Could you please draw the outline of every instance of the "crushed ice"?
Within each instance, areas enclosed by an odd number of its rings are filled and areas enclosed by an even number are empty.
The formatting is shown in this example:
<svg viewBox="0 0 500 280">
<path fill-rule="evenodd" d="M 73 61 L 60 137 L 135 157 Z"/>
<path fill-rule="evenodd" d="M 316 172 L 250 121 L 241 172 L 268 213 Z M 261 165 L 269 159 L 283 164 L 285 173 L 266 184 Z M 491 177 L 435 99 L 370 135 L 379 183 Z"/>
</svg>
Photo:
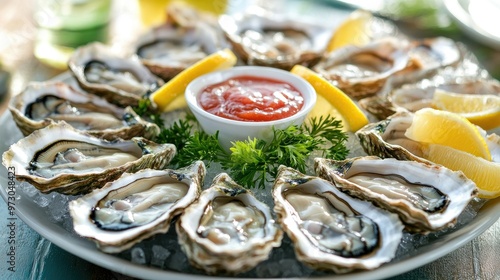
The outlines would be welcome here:
<svg viewBox="0 0 500 280">
<path fill-rule="evenodd" d="M 49 218 L 53 223 L 61 225 L 64 229 L 71 233 L 76 234 L 73 229 L 72 220 L 69 213 L 69 202 L 79 197 L 80 196 L 69 196 L 54 192 L 48 194 L 44 194 L 30 184 L 25 182 L 20 182 L 18 187 L 22 192 L 24 197 L 28 198 L 32 201 L 39 207 L 43 209 L 47 213 Z"/>
</svg>

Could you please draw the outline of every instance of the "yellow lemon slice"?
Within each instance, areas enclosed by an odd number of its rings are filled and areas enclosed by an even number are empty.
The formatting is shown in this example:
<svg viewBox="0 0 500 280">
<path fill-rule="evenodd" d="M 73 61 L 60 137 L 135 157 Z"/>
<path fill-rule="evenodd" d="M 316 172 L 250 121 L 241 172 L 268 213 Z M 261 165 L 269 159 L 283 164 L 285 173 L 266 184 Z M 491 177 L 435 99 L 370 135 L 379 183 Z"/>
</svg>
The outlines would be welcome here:
<svg viewBox="0 0 500 280">
<path fill-rule="evenodd" d="M 324 97 L 317 100 L 317 106 L 325 106 L 320 101 L 324 98 L 342 117 L 344 126 L 348 127 L 349 131 L 355 132 L 369 122 L 367 117 L 357 105 L 344 93 L 325 79 L 313 71 L 301 65 L 295 65 L 291 70 L 291 72 L 303 78 L 311 84 L 319 96 Z M 319 109 L 320 112 L 322 110 L 328 113 L 328 106 L 325 107 L 327 108 Z M 315 113 L 316 106 L 313 110 L 313 114 Z"/>
<path fill-rule="evenodd" d="M 157 25 L 163 23 L 166 19 L 166 14 L 165 9 L 169 1 L 170 0 L 156 0 L 154 1 L 138 1 L 140 15 L 143 25 L 148 27 L 150 26 Z"/>
<path fill-rule="evenodd" d="M 317 97 L 316 103 L 313 108 L 307 116 L 306 121 L 306 122 L 310 122 L 313 118 L 319 119 L 319 117 L 329 115 L 333 117 L 337 120 L 341 121 L 343 125 L 341 130 L 347 133 L 348 129 L 348 128 L 346 124 L 346 121 L 340 113 L 335 107 L 331 105 L 329 101 L 321 95 L 318 94 Z"/>
<path fill-rule="evenodd" d="M 196 78 L 207 73 L 232 67 L 236 64 L 237 59 L 233 52 L 228 49 L 224 49 L 208 56 L 184 70 L 152 94 L 151 98 L 157 105 L 160 110 L 166 110 L 169 104 L 176 99 L 176 97 L 183 95 L 188 84 Z"/>
<path fill-rule="evenodd" d="M 352 13 L 349 16 L 334 32 L 332 37 L 329 42 L 326 49 L 328 53 L 336 49 L 349 45 L 361 46 L 365 45 L 370 42 L 371 38 L 371 33 L 370 24 L 373 19 L 373 16 L 370 12 L 362 10 L 357 10 Z"/>
<path fill-rule="evenodd" d="M 448 146 L 455 149 L 460 150 L 485 159 L 491 162 L 491 155 L 486 142 L 476 126 L 460 115 L 450 112 L 437 110 L 429 108 L 426 108 L 416 111 L 412 123 L 405 133 L 407 137 L 415 141 L 433 144 L 438 144 Z"/>
<path fill-rule="evenodd" d="M 500 96 L 492 95 L 466 94 L 453 93 L 440 90 L 436 90 L 433 97 L 432 106 L 437 109 L 456 113 L 466 118 L 471 122 L 487 130 L 500 126 Z"/>
<path fill-rule="evenodd" d="M 434 144 L 430 144 L 423 150 L 424 158 L 453 170 L 458 171 L 462 171 L 466 176 L 468 178 L 475 182 L 479 191 L 478 193 L 478 197 L 488 199 L 496 198 L 500 196 L 500 163 L 492 162 L 465 152 L 457 150 L 447 146 Z"/>
</svg>

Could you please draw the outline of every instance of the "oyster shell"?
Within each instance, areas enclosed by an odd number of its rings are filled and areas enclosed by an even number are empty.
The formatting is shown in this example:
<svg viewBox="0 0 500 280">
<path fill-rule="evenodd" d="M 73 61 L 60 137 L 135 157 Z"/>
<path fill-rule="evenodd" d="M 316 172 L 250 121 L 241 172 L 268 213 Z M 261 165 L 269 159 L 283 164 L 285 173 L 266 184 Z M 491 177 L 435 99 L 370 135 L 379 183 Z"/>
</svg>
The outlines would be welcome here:
<svg viewBox="0 0 500 280">
<path fill-rule="evenodd" d="M 154 75 L 134 56 L 128 58 L 117 56 L 110 48 L 100 43 L 96 42 L 77 48 L 69 60 L 68 65 L 73 74 L 82 88 L 91 93 L 98 95 L 112 103 L 116 104 L 123 107 L 137 105 L 140 99 L 149 94 L 161 86 L 163 82 L 161 79 Z"/>
<path fill-rule="evenodd" d="M 208 55 L 221 49 L 219 42 L 220 40 L 215 32 L 207 26 L 202 24 L 196 25 L 191 28 L 175 27 L 165 24 L 153 28 L 147 33 L 140 37 L 137 46 L 136 53 L 142 62 L 151 72 L 165 80 L 169 80 L 182 71 L 196 62 L 204 58 Z"/>
<path fill-rule="evenodd" d="M 210 188 L 202 192 L 198 200 L 186 208 L 176 225 L 180 245 L 192 265 L 205 271 L 210 274 L 221 273 L 234 274 L 244 272 L 254 267 L 260 262 L 267 259 L 272 248 L 281 245 L 282 232 L 274 222 L 269 207 L 255 198 L 251 192 L 238 185 L 224 172 L 215 177 Z"/>
<path fill-rule="evenodd" d="M 382 121 L 368 124 L 355 133 L 358 138 L 363 149 L 368 155 L 372 155 L 384 158 L 391 157 L 401 160 L 410 160 L 431 164 L 433 163 L 423 158 L 423 147 L 421 143 L 412 140 L 406 137 L 405 133 L 412 123 L 413 119 L 413 113 L 406 111 L 400 111 Z M 500 162 L 500 136 L 494 133 L 489 134 L 484 130 L 476 126 L 487 144 L 491 154 L 493 162 Z"/>
<path fill-rule="evenodd" d="M 355 197 L 372 202 L 376 205 L 399 215 L 400 219 L 406 224 L 406 228 L 413 232 L 426 233 L 454 226 L 458 217 L 462 212 L 477 192 L 475 183 L 465 177 L 463 173 L 450 170 L 442 166 L 411 161 L 402 161 L 392 158 L 383 159 L 373 156 L 367 156 L 338 161 L 321 158 L 315 159 L 315 170 L 319 176 L 334 183 L 336 187 Z"/>
<path fill-rule="evenodd" d="M 436 78 L 430 79 L 424 79 L 416 83 L 408 84 L 392 89 L 388 89 L 387 92 L 379 96 L 370 97 L 362 100 L 359 103 L 363 108 L 380 119 L 384 119 L 399 111 L 406 110 L 411 112 L 415 112 L 420 109 L 425 108 L 432 107 L 432 101 L 434 94 L 437 90 L 442 90 L 456 93 L 473 94 L 485 94 L 500 95 L 500 83 L 496 80 L 484 78 L 463 78 L 443 81 L 443 77 L 437 76 Z"/>
<path fill-rule="evenodd" d="M 408 53 L 410 60 L 408 67 L 403 71 L 396 74 L 392 82 L 400 84 L 418 80 L 430 75 L 435 74 L 437 70 L 456 64 L 461 60 L 461 51 L 457 44 L 451 39 L 443 37 L 435 37 L 411 41 L 409 46 Z"/>
<path fill-rule="evenodd" d="M 151 72 L 165 80 L 169 80 L 186 68 L 210 54 L 227 47 L 224 36 L 217 23 L 217 17 L 210 13 L 203 12 L 183 2 L 173 2 L 168 5 L 166 12 L 167 14 L 167 21 L 163 24 L 152 28 L 146 33 L 139 38 L 136 48 L 136 53 L 142 62 Z"/>
<path fill-rule="evenodd" d="M 210 26 L 214 30 L 220 30 L 218 27 L 217 16 L 212 12 L 205 11 L 187 3 L 183 1 L 174 1 L 169 3 L 166 9 L 166 23 L 175 27 L 193 28 L 201 24 Z M 211 3 L 215 6 L 219 5 L 216 3 Z"/>
<path fill-rule="evenodd" d="M 406 68 L 410 60 L 407 50 L 408 46 L 408 42 L 404 40 L 391 37 L 387 37 L 374 41 L 363 47 L 351 46 L 340 48 L 327 54 L 313 69 L 333 84 L 341 89 L 355 99 L 359 99 L 376 94 L 383 87 L 390 76 Z"/>
<path fill-rule="evenodd" d="M 66 123 L 62 122 L 47 126 L 34 132 L 11 146 L 2 156 L 3 165 L 16 167 L 16 180 L 28 182 L 44 193 L 55 191 L 65 194 L 76 194 L 87 193 L 96 188 L 101 188 L 105 183 L 116 179 L 125 172 L 134 172 L 147 168 L 160 169 L 165 168 L 176 153 L 176 147 L 171 144 L 157 144 L 141 137 L 135 137 L 130 140 L 116 140 L 112 142 L 100 139 L 78 131 Z"/>
<path fill-rule="evenodd" d="M 260 11 L 230 16 L 228 15 L 222 15 L 219 19 L 219 24 L 226 37 L 232 46 L 234 51 L 239 55 L 244 62 L 250 65 L 257 65 L 274 67 L 289 70 L 296 64 L 309 65 L 315 64 L 321 57 L 331 36 L 331 30 L 325 27 L 314 25 L 310 23 L 297 21 L 297 19 L 289 19 L 279 15 L 271 15 Z"/>
<path fill-rule="evenodd" d="M 65 121 L 76 129 L 84 131 L 93 136 L 109 140 L 120 138 L 127 139 L 137 136 L 142 136 L 146 138 L 151 138 L 159 134 L 159 127 L 155 124 L 144 121 L 129 107 L 125 109 L 112 104 L 94 95 L 87 94 L 78 90 L 67 84 L 60 82 L 31 82 L 24 91 L 14 97 L 13 101 L 9 107 L 14 120 L 21 131 L 26 136 L 35 131 L 58 121 Z"/>
<path fill-rule="evenodd" d="M 369 202 L 356 199 L 347 195 L 336 188 L 329 182 L 318 177 L 308 176 L 288 167 L 281 166 L 272 190 L 275 205 L 274 210 L 278 216 L 278 220 L 284 230 L 293 241 L 296 257 L 301 261 L 314 268 L 319 269 L 333 270 L 337 273 L 344 273 L 357 269 L 373 269 L 390 260 L 394 257 L 402 236 L 403 225 L 396 215 L 376 207 Z"/>
<path fill-rule="evenodd" d="M 206 171 L 203 162 L 199 161 L 190 166 L 177 170 L 141 170 L 133 174 L 125 173 L 115 181 L 109 182 L 101 189 L 97 189 L 78 199 L 70 202 L 69 209 L 73 222 L 75 231 L 80 235 L 95 241 L 99 249 L 107 253 L 118 253 L 131 247 L 135 244 L 158 233 L 164 233 L 168 231 L 171 220 L 196 199 L 200 193 Z"/>
<path fill-rule="evenodd" d="M 423 158 L 422 146 L 419 142 L 411 140 L 405 136 L 405 133 L 412 123 L 414 114 L 406 111 L 402 111 L 394 114 L 386 119 L 379 122 L 368 124 L 356 132 L 355 134 L 358 138 L 363 149 L 367 154 L 377 156 L 382 158 L 391 157 L 401 160 L 407 160 L 428 163 L 432 163 Z"/>
<path fill-rule="evenodd" d="M 407 111 L 414 112 L 422 108 L 429 107 L 435 91 L 439 89 L 458 93 L 477 94 L 499 94 L 500 90 L 500 84 L 497 80 L 492 79 L 488 72 L 480 67 L 476 57 L 465 49 L 462 45 L 457 45 L 460 50 L 461 58 L 459 62 L 446 67 L 440 67 L 435 75 L 410 84 L 400 85 L 393 83 L 387 83 L 377 96 L 369 97 L 359 101 L 359 105 L 379 119 L 382 120 L 399 111 Z"/>
</svg>

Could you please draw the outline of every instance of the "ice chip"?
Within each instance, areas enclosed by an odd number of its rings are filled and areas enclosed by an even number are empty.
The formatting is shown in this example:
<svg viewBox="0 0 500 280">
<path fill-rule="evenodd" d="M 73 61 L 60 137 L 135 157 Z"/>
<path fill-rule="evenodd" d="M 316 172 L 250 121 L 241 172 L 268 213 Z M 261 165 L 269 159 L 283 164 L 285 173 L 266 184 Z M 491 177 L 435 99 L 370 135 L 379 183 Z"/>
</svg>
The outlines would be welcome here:
<svg viewBox="0 0 500 280">
<path fill-rule="evenodd" d="M 131 260 L 133 263 L 142 264 L 146 264 L 146 258 L 145 253 L 143 249 L 138 247 L 134 247 L 131 251 Z"/>
<path fill-rule="evenodd" d="M 31 198 L 35 197 L 35 195 L 39 194 L 39 192 L 35 187 L 28 183 L 24 182 L 23 182 L 19 184 L 19 189 L 27 196 Z"/>
<path fill-rule="evenodd" d="M 162 268 L 164 265 L 166 259 L 170 256 L 171 252 L 165 248 L 161 246 L 157 245 L 153 245 L 152 248 L 151 266 L 156 266 Z"/>
<path fill-rule="evenodd" d="M 50 202 L 49 198 L 47 196 L 39 195 L 34 200 L 35 203 L 40 207 L 44 208 L 48 206 Z"/>
</svg>

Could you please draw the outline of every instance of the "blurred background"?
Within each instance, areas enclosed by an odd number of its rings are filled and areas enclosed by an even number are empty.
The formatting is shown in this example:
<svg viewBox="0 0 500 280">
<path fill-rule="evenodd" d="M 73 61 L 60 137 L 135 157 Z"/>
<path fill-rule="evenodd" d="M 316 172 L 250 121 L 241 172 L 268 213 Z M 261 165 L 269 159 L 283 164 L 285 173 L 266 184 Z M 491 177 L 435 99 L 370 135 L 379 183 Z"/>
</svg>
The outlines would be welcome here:
<svg viewBox="0 0 500 280">
<path fill-rule="evenodd" d="M 0 76 L 0 98 L 5 99 L 10 92 L 14 94 L 24 88 L 29 79 L 36 80 L 44 80 L 63 72 L 66 66 L 65 61 L 75 47 L 93 41 L 104 41 L 118 49 L 125 48 L 135 41 L 138 35 L 148 27 L 164 20 L 165 16 L 164 8 L 171 0 L 16 0 L 0 0 L 0 66 L 2 70 Z M 258 5 L 277 12 L 292 5 L 298 6 L 304 11 L 300 16 L 310 16 L 310 6 L 318 4 L 334 7 L 340 16 L 321 21 L 334 26 L 354 9 L 362 8 L 393 22 L 406 33 L 416 38 L 422 37 L 445 36 L 464 43 L 477 57 L 482 65 L 495 78 L 500 79 L 500 33 L 495 23 L 495 16 L 500 14 L 500 1 L 488 0 L 375 0 L 371 1 L 337 0 L 295 1 L 288 0 L 268 1 L 218 0 L 214 1 L 185 0 L 201 9 L 217 13 L 232 13 L 243 10 L 252 5 Z M 78 30 L 72 33 L 63 30 Z"/>
</svg>

